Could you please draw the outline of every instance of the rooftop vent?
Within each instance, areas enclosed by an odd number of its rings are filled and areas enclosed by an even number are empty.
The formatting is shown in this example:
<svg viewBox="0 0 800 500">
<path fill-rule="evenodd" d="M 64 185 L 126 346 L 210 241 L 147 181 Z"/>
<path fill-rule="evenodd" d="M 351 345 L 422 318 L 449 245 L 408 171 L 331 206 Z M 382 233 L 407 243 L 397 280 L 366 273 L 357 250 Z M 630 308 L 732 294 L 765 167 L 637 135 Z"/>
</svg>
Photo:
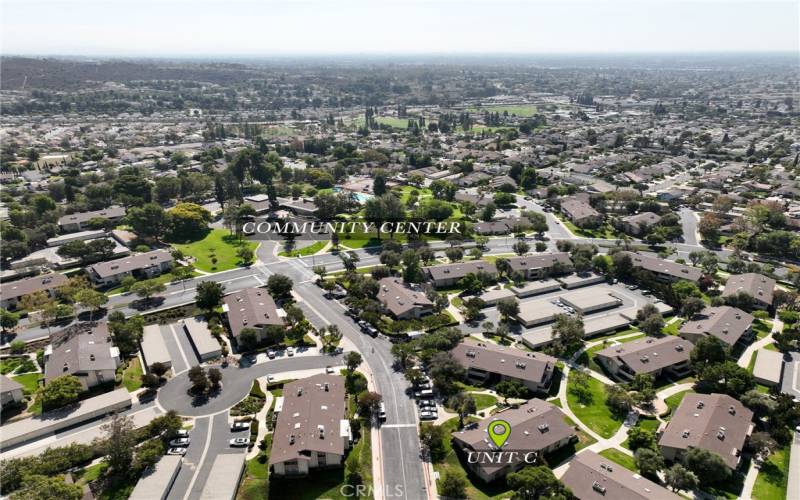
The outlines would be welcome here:
<svg viewBox="0 0 800 500">
<path fill-rule="evenodd" d="M 688 438 L 690 435 L 690 431 L 689 429 L 685 429 L 684 431 L 683 429 L 682 436 L 684 438 Z"/>
<path fill-rule="evenodd" d="M 303 391 L 302 387 L 299 387 L 297 390 L 297 396 L 302 396 Z"/>
<path fill-rule="evenodd" d="M 704 407 L 704 403 L 703 401 L 699 401 L 697 404 L 697 408 L 700 409 L 702 409 Z"/>
<path fill-rule="evenodd" d="M 679 344 L 675 346 L 675 350 L 679 352 L 685 351 L 683 345 Z"/>
<path fill-rule="evenodd" d="M 734 406 L 732 404 L 730 407 L 729 405 L 728 412 L 729 414 L 734 415 L 736 414 L 736 410 Z"/>
<path fill-rule="evenodd" d="M 539 431 L 543 433 L 548 431 L 549 429 L 549 424 L 545 423 L 541 423 L 543 424 L 538 425 L 537 428 Z"/>
<path fill-rule="evenodd" d="M 295 441 L 295 437 L 293 434 L 289 436 L 289 444 L 292 445 L 293 445 Z"/>
</svg>

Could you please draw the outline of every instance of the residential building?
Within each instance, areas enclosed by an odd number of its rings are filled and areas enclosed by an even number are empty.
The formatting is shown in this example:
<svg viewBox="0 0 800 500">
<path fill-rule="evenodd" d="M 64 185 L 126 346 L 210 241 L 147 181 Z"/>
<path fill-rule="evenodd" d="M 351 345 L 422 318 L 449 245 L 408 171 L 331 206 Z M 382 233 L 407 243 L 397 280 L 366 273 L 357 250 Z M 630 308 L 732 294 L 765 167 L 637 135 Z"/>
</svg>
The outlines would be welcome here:
<svg viewBox="0 0 800 500">
<path fill-rule="evenodd" d="M 741 292 L 745 292 L 753 298 L 753 306 L 764 310 L 769 309 L 772 305 L 773 299 L 773 295 L 776 284 L 775 280 L 766 276 L 756 273 L 733 274 L 727 279 L 722 296 L 725 297 L 735 295 Z"/>
<path fill-rule="evenodd" d="M 739 343 L 749 343 L 752 339 L 752 325 L 754 320 L 753 316 L 737 308 L 726 306 L 708 307 L 682 325 L 679 331 L 680 336 L 694 343 L 704 336 L 712 335 L 720 339 L 729 346 L 733 346 Z"/>
<path fill-rule="evenodd" d="M 535 453 L 542 455 L 555 451 L 570 443 L 576 436 L 575 428 L 566 422 L 566 417 L 558 407 L 540 399 L 532 399 L 516 408 L 496 413 L 481 420 L 476 428 L 453 433 L 453 445 L 465 453 L 492 453 L 500 450 L 487 437 L 488 430 L 494 421 L 500 419 L 510 424 L 510 434 L 503 446 L 505 449 L 517 451 L 524 450 L 528 453 Z M 467 462 L 468 467 L 485 482 L 490 482 L 505 476 L 527 465 L 521 453 L 502 463 L 490 463 L 483 461 Z"/>
<path fill-rule="evenodd" d="M 78 378 L 85 390 L 101 384 L 114 382 L 116 369 L 121 364 L 119 349 L 113 345 L 107 322 L 87 322 L 72 325 L 65 329 L 51 335 L 51 343 L 45 348 L 44 357 L 45 368 L 44 372 L 45 384 L 53 379 L 63 375 L 72 375 Z"/>
<path fill-rule="evenodd" d="M 312 469 L 342 466 L 345 450 L 349 448 L 352 439 L 351 432 L 345 409 L 345 389 L 343 376 L 321 374 L 284 384 L 282 407 L 275 424 L 269 462 L 273 474 L 283 476 L 308 474 Z"/>
<path fill-rule="evenodd" d="M 551 275 L 561 274 L 571 269 L 572 265 L 568 252 L 557 252 L 555 253 L 546 253 L 507 258 L 513 273 L 519 272 L 524 276 L 526 280 L 541 279 Z"/>
<path fill-rule="evenodd" d="M 570 460 L 569 465 L 561 480 L 578 500 L 679 500 L 683 498 L 668 489 L 613 461 L 591 451 L 584 451 Z"/>
<path fill-rule="evenodd" d="M 667 460 L 678 461 L 686 451 L 692 448 L 699 448 L 718 454 L 728 467 L 735 470 L 739 467 L 741 453 L 754 427 L 752 422 L 753 412 L 732 397 L 724 394 L 700 394 L 692 393 L 685 396 L 661 434 L 658 443 L 662 453 Z"/>
<path fill-rule="evenodd" d="M 588 202 L 573 197 L 562 200 L 560 206 L 561 213 L 576 225 L 580 227 L 592 226 L 596 226 L 602 223 L 602 214 L 598 213 Z"/>
<path fill-rule="evenodd" d="M 447 287 L 456 285 L 460 279 L 471 273 L 473 274 L 484 273 L 494 278 L 498 277 L 495 263 L 478 260 L 472 261 L 437 265 L 424 268 L 424 271 L 435 288 Z"/>
<path fill-rule="evenodd" d="M 63 232 L 69 232 L 82 231 L 88 228 L 89 222 L 93 219 L 104 219 L 114 223 L 120 222 L 126 216 L 126 208 L 118 206 L 112 206 L 105 209 L 85 212 L 75 213 L 62 216 L 58 221 L 58 225 Z"/>
<path fill-rule="evenodd" d="M 379 289 L 377 299 L 391 315 L 397 319 L 404 319 L 419 318 L 424 315 L 432 313 L 433 309 L 433 304 L 421 289 L 405 284 L 401 278 L 393 277 L 387 277 L 379 280 Z"/>
<path fill-rule="evenodd" d="M 68 279 L 65 275 L 57 273 L 51 273 L 32 277 L 6 283 L 0 288 L 0 306 L 6 309 L 16 309 L 24 296 L 40 291 L 44 291 L 49 297 L 53 297 L 55 290 L 59 287 L 67 283 Z"/>
<path fill-rule="evenodd" d="M 650 227 L 658 223 L 662 219 L 659 215 L 652 212 L 643 212 L 638 214 L 632 215 L 622 218 L 622 226 L 624 231 L 629 234 L 637 236 L 644 233 Z"/>
<path fill-rule="evenodd" d="M 8 404 L 21 402 L 23 400 L 24 396 L 23 386 L 18 382 L 4 375 L 0 375 L 0 405 L 4 406 Z"/>
<path fill-rule="evenodd" d="M 666 336 L 661 338 L 648 337 L 616 345 L 612 345 L 596 353 L 596 360 L 608 370 L 613 376 L 624 381 L 629 381 L 639 374 L 648 374 L 658 378 L 664 372 L 680 377 L 686 375 L 689 371 L 690 354 L 694 347 L 690 341 L 673 336 Z"/>
<path fill-rule="evenodd" d="M 481 383 L 503 380 L 516 380 L 533 391 L 548 391 L 557 361 L 557 359 L 542 353 L 526 352 L 518 349 L 479 342 L 468 338 L 454 348 L 451 352 L 452 357 L 466 369 L 468 378 Z"/>
<path fill-rule="evenodd" d="M 702 272 L 700 269 L 664 259 L 643 255 L 632 252 L 624 252 L 630 257 L 634 267 L 643 269 L 651 272 L 655 274 L 656 278 L 663 281 L 672 282 L 682 279 L 694 282 L 698 282 L 702 276 Z"/>
<path fill-rule="evenodd" d="M 265 288 L 247 288 L 228 295 L 224 298 L 223 311 L 225 313 L 230 330 L 234 338 L 238 339 L 243 329 L 250 328 L 258 332 L 259 340 L 263 340 L 263 327 L 270 325 L 284 326 L 284 311 L 278 308 L 274 300 Z"/>
<path fill-rule="evenodd" d="M 132 276 L 138 279 L 150 279 L 170 270 L 173 264 L 173 258 L 169 251 L 161 249 L 94 264 L 86 268 L 88 274 L 93 282 L 99 285 L 108 286 L 118 284 L 125 277 Z"/>
</svg>

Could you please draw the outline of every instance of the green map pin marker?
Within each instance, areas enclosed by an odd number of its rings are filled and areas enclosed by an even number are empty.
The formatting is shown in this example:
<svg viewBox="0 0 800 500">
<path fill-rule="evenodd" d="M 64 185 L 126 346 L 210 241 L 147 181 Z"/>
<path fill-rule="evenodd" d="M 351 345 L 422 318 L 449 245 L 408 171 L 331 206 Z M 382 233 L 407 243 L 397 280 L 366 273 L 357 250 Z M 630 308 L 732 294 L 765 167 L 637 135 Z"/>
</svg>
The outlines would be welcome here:
<svg viewBox="0 0 800 500">
<path fill-rule="evenodd" d="M 503 420 L 495 420 L 490 423 L 488 430 L 490 437 L 496 446 L 500 449 L 505 444 L 510 434 L 511 428 L 509 423 Z"/>
</svg>

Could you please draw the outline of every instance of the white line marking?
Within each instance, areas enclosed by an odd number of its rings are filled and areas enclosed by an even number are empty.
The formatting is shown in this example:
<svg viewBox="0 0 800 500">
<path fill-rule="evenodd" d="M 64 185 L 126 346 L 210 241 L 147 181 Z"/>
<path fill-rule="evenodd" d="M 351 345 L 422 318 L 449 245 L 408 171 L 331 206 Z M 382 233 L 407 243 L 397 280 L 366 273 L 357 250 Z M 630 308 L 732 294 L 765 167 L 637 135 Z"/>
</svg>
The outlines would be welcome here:
<svg viewBox="0 0 800 500">
<path fill-rule="evenodd" d="M 194 473 L 183 498 L 186 500 L 188 499 L 192 491 L 193 486 L 196 480 L 202 466 L 205 460 L 206 455 L 209 448 L 212 434 L 214 418 L 209 416 L 209 423 L 206 440 L 202 454 L 198 462 Z"/>
<path fill-rule="evenodd" d="M 411 423 L 407 424 L 393 424 L 381 425 L 380 428 L 413 428 L 411 427 L 415 428 L 418 426 L 414 423 Z"/>
</svg>

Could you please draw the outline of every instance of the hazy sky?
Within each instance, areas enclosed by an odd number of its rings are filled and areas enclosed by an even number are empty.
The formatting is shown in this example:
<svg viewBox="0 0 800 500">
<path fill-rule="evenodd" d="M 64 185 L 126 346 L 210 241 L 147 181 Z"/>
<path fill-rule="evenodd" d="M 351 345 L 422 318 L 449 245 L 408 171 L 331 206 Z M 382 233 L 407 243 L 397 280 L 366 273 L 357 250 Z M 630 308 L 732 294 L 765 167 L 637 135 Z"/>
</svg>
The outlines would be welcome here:
<svg viewBox="0 0 800 500">
<path fill-rule="evenodd" d="M 0 40 L 3 54 L 120 55 L 256 55 L 358 53 L 498 53 L 764 51 L 797 51 L 800 46 L 800 1 L 702 1 L 640 0 L 636 1 L 440 0 L 115 0 L 74 1 L 58 0 L 1 0 Z"/>
</svg>

